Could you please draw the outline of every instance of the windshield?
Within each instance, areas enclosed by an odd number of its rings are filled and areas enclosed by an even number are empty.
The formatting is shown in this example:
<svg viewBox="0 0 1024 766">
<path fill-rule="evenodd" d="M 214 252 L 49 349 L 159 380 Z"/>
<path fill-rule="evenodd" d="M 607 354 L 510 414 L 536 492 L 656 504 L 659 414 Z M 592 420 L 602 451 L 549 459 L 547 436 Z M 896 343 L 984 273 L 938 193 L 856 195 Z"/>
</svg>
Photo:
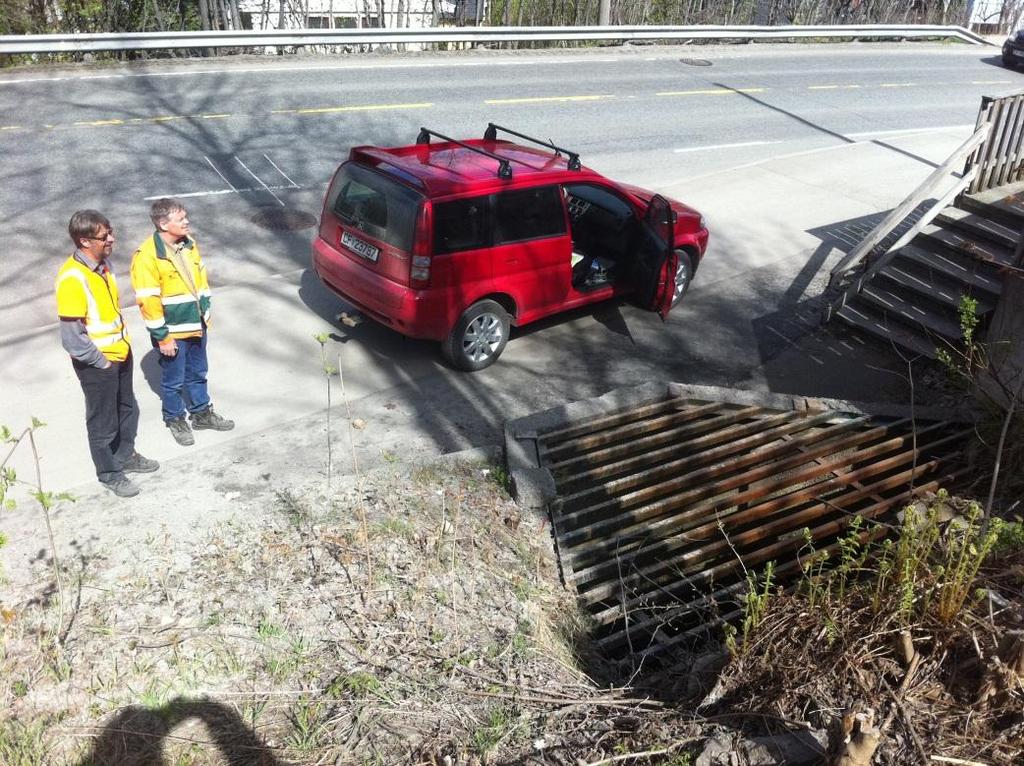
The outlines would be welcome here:
<svg viewBox="0 0 1024 766">
<path fill-rule="evenodd" d="M 411 251 L 417 211 L 422 198 L 419 194 L 382 174 L 368 168 L 350 163 L 343 166 L 335 178 L 328 196 L 328 207 L 345 223 L 364 232 L 371 237 L 385 242 L 404 251 Z"/>
</svg>

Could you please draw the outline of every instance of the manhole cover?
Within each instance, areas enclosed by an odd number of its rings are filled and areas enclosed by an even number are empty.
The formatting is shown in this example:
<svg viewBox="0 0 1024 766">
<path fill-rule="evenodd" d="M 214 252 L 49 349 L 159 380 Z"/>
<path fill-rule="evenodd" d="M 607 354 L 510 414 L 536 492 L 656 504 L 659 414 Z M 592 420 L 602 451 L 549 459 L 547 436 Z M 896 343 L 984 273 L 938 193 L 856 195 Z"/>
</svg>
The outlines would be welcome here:
<svg viewBox="0 0 1024 766">
<path fill-rule="evenodd" d="M 273 207 L 267 206 L 259 209 L 251 218 L 251 222 L 265 229 L 277 231 L 293 231 L 308 228 L 316 225 L 317 221 L 316 217 L 306 212 L 282 207 Z"/>
<path fill-rule="evenodd" d="M 683 58 L 679 60 L 681 63 L 692 66 L 711 66 L 712 62 L 709 60 L 703 59 Z"/>
</svg>

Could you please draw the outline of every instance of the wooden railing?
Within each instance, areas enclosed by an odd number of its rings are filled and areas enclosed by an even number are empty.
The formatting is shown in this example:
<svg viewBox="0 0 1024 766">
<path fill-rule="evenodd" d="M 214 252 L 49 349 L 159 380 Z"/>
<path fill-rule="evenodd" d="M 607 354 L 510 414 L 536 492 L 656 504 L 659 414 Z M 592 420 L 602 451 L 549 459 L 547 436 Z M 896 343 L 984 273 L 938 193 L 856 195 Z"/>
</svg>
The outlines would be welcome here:
<svg viewBox="0 0 1024 766">
<path fill-rule="evenodd" d="M 973 180 L 967 191 L 974 193 L 1020 180 L 1024 175 L 1024 92 L 1000 98 L 983 97 L 976 127 L 988 124 L 990 129 L 986 139 L 968 159 L 964 170 L 976 169 Z"/>
<path fill-rule="evenodd" d="M 909 196 L 868 233 L 866 237 L 830 270 L 830 287 L 835 287 L 871 256 L 876 247 L 903 223 L 911 213 L 937 193 L 939 197 L 910 228 L 882 253 L 870 259 L 869 264 L 826 309 L 824 317 L 825 322 L 854 295 L 933 219 L 962 193 L 975 193 L 1013 182 L 1024 178 L 1024 92 L 1000 98 L 984 97 L 978 115 L 975 132 Z M 947 178 L 955 175 L 954 169 L 963 164 L 963 172 L 950 187 L 939 192 Z M 1024 263 L 1024 238 L 1016 249 L 1015 264 Z"/>
<path fill-rule="evenodd" d="M 940 197 L 900 237 L 871 263 L 828 308 L 825 315 L 826 322 L 832 313 L 842 307 L 851 296 L 859 292 L 863 285 L 892 259 L 900 248 L 907 244 L 947 206 L 977 178 L 978 167 L 970 162 L 991 131 L 990 123 L 979 119 L 978 127 L 972 135 L 964 142 L 901 203 L 870 231 L 866 237 L 831 269 L 830 286 L 835 286 L 866 257 L 914 211 L 938 191 Z M 947 190 L 939 191 L 965 160 L 967 160 L 967 169 Z"/>
</svg>

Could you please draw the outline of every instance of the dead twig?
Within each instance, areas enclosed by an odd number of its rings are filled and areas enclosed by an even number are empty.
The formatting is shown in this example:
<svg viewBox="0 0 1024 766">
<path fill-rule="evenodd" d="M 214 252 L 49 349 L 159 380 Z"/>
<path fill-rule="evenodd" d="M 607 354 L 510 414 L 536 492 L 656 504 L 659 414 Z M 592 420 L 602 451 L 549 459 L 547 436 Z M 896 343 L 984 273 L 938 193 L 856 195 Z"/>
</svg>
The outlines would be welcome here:
<svg viewBox="0 0 1024 766">
<path fill-rule="evenodd" d="M 604 766 L 625 761 L 666 755 L 686 745 L 698 741 L 703 738 L 697 737 L 690 737 L 684 739 L 678 740 L 663 748 L 633 753 L 627 753 L 596 761 L 580 765 L 582 766 Z"/>
</svg>

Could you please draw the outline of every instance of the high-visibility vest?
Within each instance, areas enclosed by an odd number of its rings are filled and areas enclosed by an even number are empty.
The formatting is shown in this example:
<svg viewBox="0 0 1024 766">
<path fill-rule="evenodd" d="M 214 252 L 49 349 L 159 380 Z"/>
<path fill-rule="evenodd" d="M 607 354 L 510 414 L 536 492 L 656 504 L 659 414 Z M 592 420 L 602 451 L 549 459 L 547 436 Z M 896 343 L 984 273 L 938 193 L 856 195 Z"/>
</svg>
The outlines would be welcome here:
<svg viewBox="0 0 1024 766">
<path fill-rule="evenodd" d="M 99 350 L 111 361 L 124 361 L 128 356 L 130 349 L 128 334 L 119 309 L 119 293 L 114 273 L 105 266 L 96 271 L 84 265 L 72 255 L 61 267 L 57 275 L 55 283 L 58 316 L 63 318 L 84 320 L 87 333 Z"/>
</svg>

